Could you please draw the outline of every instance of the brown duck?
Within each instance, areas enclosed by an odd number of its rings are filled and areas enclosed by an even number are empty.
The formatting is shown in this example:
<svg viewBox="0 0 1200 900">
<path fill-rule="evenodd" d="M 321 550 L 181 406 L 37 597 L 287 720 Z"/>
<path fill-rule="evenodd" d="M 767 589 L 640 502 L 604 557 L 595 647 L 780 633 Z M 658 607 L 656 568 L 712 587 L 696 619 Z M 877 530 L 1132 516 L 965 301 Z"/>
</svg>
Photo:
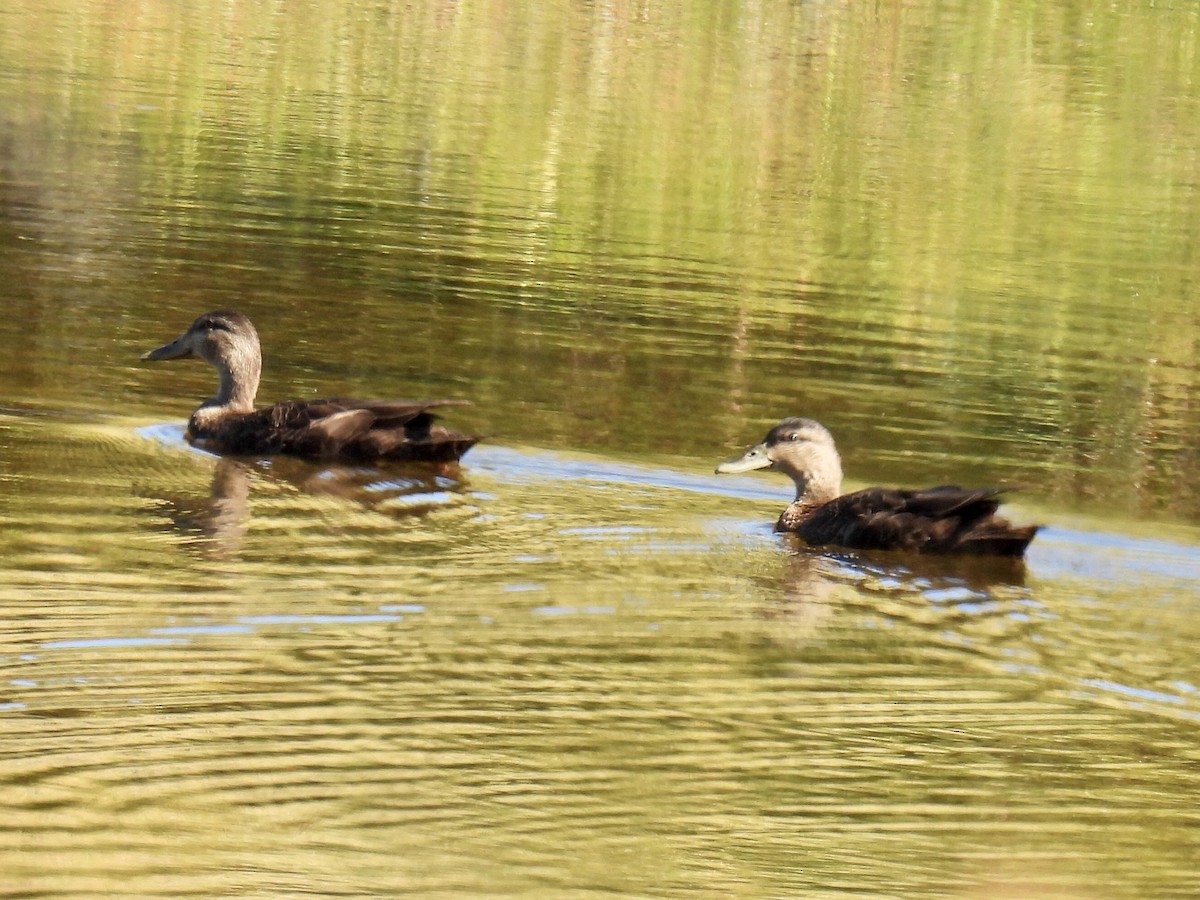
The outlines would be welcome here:
<svg viewBox="0 0 1200 900">
<path fill-rule="evenodd" d="M 776 522 L 775 531 L 796 533 L 812 546 L 831 545 L 860 549 L 891 549 L 923 553 L 1022 556 L 1037 531 L 1037 525 L 1019 527 L 996 515 L 1003 488 L 964 489 L 954 485 L 912 490 L 876 487 L 841 495 L 842 466 L 830 431 L 813 419 L 786 418 L 770 430 L 762 442 L 716 467 L 718 475 L 768 468 L 783 472 L 795 482 L 798 494 Z"/>
<path fill-rule="evenodd" d="M 257 331 L 249 319 L 237 312 L 222 310 L 200 315 L 185 333 L 163 346 L 143 354 L 142 359 L 155 361 L 199 357 L 214 367 L 220 376 L 217 394 L 203 402 L 189 417 L 187 439 L 200 448 L 222 454 L 255 456 L 283 454 L 316 459 L 360 462 L 381 459 L 445 462 L 459 459 L 480 437 L 456 433 L 436 424 L 433 408 L 467 404 L 460 400 L 388 401 L 341 399 L 290 400 L 259 409 L 254 406 L 261 370 L 261 351 Z"/>
</svg>

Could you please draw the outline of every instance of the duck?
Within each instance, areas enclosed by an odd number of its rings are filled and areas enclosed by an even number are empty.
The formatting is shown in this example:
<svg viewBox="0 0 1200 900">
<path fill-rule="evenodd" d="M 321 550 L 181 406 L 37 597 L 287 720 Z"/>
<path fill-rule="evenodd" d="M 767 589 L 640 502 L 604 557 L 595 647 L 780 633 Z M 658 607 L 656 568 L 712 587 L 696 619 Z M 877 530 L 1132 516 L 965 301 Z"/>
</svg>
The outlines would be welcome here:
<svg viewBox="0 0 1200 900">
<path fill-rule="evenodd" d="M 776 470 L 790 477 L 796 485 L 796 498 L 779 517 L 774 530 L 796 534 L 809 545 L 871 550 L 897 550 L 926 554 L 966 554 L 1022 558 L 1040 525 L 1017 526 L 997 515 L 1003 493 L 1011 489 L 998 487 L 970 488 L 948 485 L 919 489 L 873 487 L 846 494 L 841 494 L 842 466 L 831 432 L 819 422 L 806 418 L 785 418 L 769 430 L 761 442 L 715 468 L 718 475 L 766 469 Z"/>
<path fill-rule="evenodd" d="M 248 317 L 232 310 L 217 310 L 199 315 L 185 332 L 166 344 L 142 354 L 141 360 L 154 361 L 200 358 L 216 369 L 220 380 L 216 394 L 203 402 L 189 417 L 186 435 L 190 443 L 209 452 L 234 456 L 268 456 L 280 454 L 317 460 L 359 463 L 381 460 L 457 462 L 481 437 L 452 431 L 438 424 L 432 410 L 470 404 L 463 400 L 363 400 L 343 398 L 289 400 L 258 408 L 254 407 L 261 374 L 262 358 L 258 332 Z"/>
</svg>

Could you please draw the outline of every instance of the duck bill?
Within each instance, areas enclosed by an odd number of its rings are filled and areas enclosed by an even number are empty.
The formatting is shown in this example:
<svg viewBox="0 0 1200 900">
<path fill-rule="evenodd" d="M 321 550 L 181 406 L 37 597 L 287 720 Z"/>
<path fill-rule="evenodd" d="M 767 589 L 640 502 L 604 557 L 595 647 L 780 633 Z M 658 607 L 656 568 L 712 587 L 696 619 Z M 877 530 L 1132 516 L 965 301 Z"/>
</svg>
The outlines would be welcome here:
<svg viewBox="0 0 1200 900">
<path fill-rule="evenodd" d="M 733 474 L 768 468 L 773 465 L 773 461 L 768 457 L 766 443 L 753 446 L 740 456 L 723 462 L 716 467 L 715 472 L 719 474 Z"/>
<path fill-rule="evenodd" d="M 155 361 L 187 358 L 193 355 L 189 342 L 185 340 L 186 335 L 182 335 L 169 343 L 142 354 L 140 359 L 150 361 Z"/>
</svg>

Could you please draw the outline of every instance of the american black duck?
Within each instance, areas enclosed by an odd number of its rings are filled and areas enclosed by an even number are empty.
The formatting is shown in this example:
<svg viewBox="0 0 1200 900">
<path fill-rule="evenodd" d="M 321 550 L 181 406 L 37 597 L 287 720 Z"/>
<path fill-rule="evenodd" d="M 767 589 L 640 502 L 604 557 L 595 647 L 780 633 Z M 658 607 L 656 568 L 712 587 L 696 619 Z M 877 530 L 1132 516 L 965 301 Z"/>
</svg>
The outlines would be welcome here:
<svg viewBox="0 0 1200 900">
<path fill-rule="evenodd" d="M 214 367 L 220 376 L 217 394 L 206 400 L 190 415 L 186 437 L 196 446 L 217 453 L 248 456 L 283 454 L 314 459 L 362 462 L 383 459 L 447 462 L 459 459 L 480 437 L 453 432 L 438 424 L 430 409 L 467 404 L 461 400 L 401 401 L 358 400 L 341 398 L 285 401 L 261 409 L 253 406 L 261 374 L 261 351 L 257 331 L 246 315 L 224 309 L 200 315 L 184 333 L 166 345 L 143 354 L 142 359 L 155 361 L 199 357 Z"/>
<path fill-rule="evenodd" d="M 913 490 L 874 487 L 841 496 L 842 465 L 830 432 L 818 422 L 804 418 L 786 418 L 770 430 L 762 442 L 716 467 L 718 475 L 770 468 L 787 474 L 797 485 L 796 499 L 781 515 L 774 529 L 797 534 L 812 546 L 831 545 L 860 549 L 902 550 L 920 553 L 965 554 L 1021 557 L 1039 526 L 1015 526 L 997 514 L 1003 488 L 966 489 L 951 485 Z"/>
</svg>

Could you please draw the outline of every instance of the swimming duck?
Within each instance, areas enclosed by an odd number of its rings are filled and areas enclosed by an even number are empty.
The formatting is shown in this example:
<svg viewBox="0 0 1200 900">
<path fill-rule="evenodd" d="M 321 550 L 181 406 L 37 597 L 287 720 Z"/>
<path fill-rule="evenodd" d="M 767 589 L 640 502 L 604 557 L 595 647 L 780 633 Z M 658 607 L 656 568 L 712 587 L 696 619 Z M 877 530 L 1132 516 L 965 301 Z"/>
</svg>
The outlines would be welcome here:
<svg viewBox="0 0 1200 900">
<path fill-rule="evenodd" d="M 201 314 L 184 333 L 166 345 L 143 354 L 141 359 L 154 361 L 198 357 L 209 363 L 220 374 L 217 394 L 203 402 L 190 417 L 187 430 L 188 441 L 203 449 L 224 454 L 254 456 L 281 454 L 317 459 L 363 462 L 382 458 L 440 462 L 457 461 L 480 437 L 453 432 L 437 424 L 431 409 L 467 404 L 467 400 L 385 401 L 342 399 L 290 400 L 256 410 L 254 403 L 261 374 L 261 351 L 257 330 L 246 316 L 228 309 Z"/>
<path fill-rule="evenodd" d="M 777 520 L 775 531 L 796 533 L 812 546 L 831 545 L 860 549 L 892 549 L 923 553 L 955 553 L 1020 557 L 1039 528 L 1035 525 L 1019 527 L 996 515 L 1003 488 L 966 489 L 950 485 L 914 490 L 874 487 L 841 496 L 842 465 L 831 433 L 819 423 L 808 418 L 786 418 L 770 430 L 762 442 L 716 467 L 718 475 L 770 468 L 785 473 L 796 483 L 796 498 Z"/>
</svg>

